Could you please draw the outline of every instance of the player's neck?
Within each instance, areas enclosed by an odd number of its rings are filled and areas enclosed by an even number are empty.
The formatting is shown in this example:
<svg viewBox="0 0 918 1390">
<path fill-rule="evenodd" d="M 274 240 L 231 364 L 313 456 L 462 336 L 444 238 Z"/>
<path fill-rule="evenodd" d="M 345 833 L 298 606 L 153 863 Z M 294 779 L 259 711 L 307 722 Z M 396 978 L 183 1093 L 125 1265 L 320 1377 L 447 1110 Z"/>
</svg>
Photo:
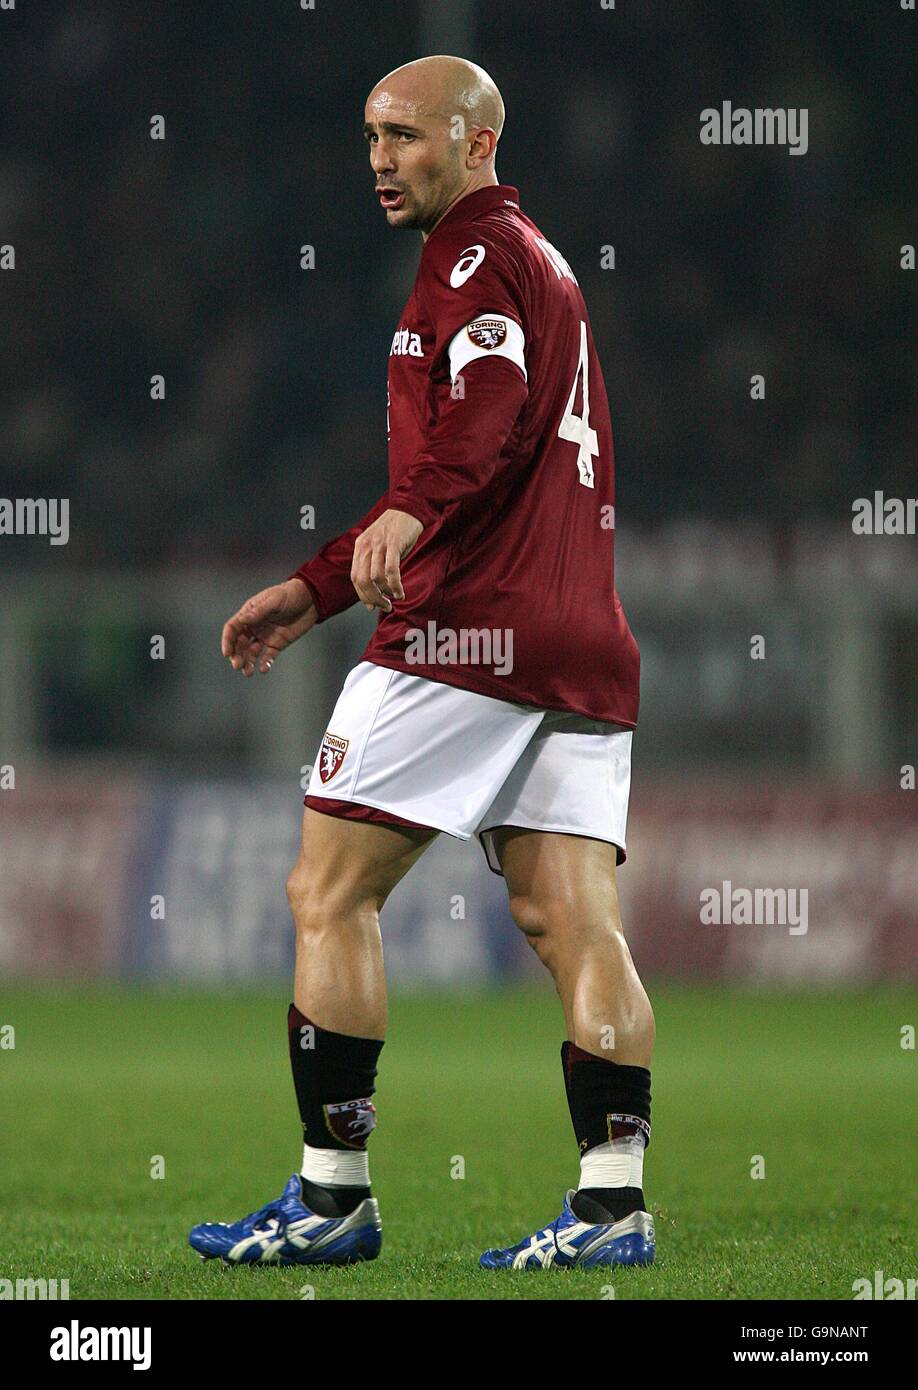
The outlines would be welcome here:
<svg viewBox="0 0 918 1390">
<path fill-rule="evenodd" d="M 493 169 L 490 174 L 462 189 L 457 195 L 443 210 L 431 228 L 422 231 L 422 238 L 424 243 L 442 220 L 462 199 L 486 187 L 495 186 L 500 182 Z"/>
</svg>

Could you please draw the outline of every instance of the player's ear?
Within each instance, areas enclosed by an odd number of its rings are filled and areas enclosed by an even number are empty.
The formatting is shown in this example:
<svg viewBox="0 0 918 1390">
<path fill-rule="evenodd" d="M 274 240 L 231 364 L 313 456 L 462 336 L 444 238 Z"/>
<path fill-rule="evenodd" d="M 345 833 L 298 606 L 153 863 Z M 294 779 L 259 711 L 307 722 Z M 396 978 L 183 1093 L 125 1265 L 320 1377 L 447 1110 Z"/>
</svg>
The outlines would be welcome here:
<svg viewBox="0 0 918 1390">
<path fill-rule="evenodd" d="M 470 155 L 475 161 L 474 167 L 479 167 L 483 164 L 494 154 L 497 144 L 497 135 L 491 128 L 483 127 L 474 132 L 473 138 L 470 147 Z"/>
</svg>

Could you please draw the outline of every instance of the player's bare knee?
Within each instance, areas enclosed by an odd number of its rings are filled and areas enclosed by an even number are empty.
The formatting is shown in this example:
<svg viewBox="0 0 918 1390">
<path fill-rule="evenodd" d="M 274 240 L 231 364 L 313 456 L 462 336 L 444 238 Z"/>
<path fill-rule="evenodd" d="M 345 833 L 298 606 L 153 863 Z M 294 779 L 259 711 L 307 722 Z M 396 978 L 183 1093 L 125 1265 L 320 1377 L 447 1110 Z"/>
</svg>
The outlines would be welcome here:
<svg viewBox="0 0 918 1390">
<path fill-rule="evenodd" d="M 509 906 L 513 920 L 526 937 L 529 944 L 536 950 L 539 942 L 547 935 L 548 924 L 542 904 L 530 895 L 510 895 Z"/>
<path fill-rule="evenodd" d="M 301 922 L 306 928 L 318 910 L 314 883 L 310 883 L 310 877 L 305 866 L 300 860 L 294 867 L 287 879 L 286 890 L 288 903 L 295 923 L 299 930 Z"/>
<path fill-rule="evenodd" d="M 569 943 L 582 947 L 594 939 L 609 938 L 622 929 L 617 909 L 599 910 L 594 903 L 581 901 L 577 896 L 560 893 L 549 897 L 515 895 L 510 898 L 510 910 L 515 922 L 533 945 L 550 941 L 559 946 Z"/>
<path fill-rule="evenodd" d="M 335 912 L 338 905 L 333 903 L 318 881 L 316 876 L 303 861 L 298 861 L 286 881 L 288 903 L 298 932 L 309 932 L 320 928 Z"/>
<path fill-rule="evenodd" d="M 287 880 L 287 897 L 298 937 L 333 931 L 376 929 L 378 905 L 377 895 L 342 878 L 326 881 L 301 860 L 296 865 Z"/>
<path fill-rule="evenodd" d="M 557 958 L 557 933 L 553 932 L 551 920 L 542 903 L 532 897 L 520 895 L 511 895 L 509 903 L 511 914 L 516 924 L 523 933 L 528 944 L 536 954 L 543 965 L 554 975 Z"/>
</svg>

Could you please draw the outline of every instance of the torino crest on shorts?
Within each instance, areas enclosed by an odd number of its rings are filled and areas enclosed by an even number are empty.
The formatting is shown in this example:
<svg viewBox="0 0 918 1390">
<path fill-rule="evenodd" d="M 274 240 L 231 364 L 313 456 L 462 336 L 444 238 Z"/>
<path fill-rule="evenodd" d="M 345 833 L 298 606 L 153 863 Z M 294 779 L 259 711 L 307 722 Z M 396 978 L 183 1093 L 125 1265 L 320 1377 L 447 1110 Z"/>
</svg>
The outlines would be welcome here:
<svg viewBox="0 0 918 1390">
<path fill-rule="evenodd" d="M 327 732 L 323 738 L 320 753 L 319 775 L 323 784 L 329 782 L 340 769 L 349 745 L 349 740 Z"/>
</svg>

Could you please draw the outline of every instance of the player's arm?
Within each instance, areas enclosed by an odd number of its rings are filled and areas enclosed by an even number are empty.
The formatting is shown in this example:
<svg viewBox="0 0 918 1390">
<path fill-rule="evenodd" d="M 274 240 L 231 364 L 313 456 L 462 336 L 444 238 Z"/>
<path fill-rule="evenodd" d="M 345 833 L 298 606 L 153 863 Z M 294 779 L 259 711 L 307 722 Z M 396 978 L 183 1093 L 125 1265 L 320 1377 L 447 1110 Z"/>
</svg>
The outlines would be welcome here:
<svg viewBox="0 0 918 1390">
<path fill-rule="evenodd" d="M 222 628 L 221 651 L 234 669 L 250 678 L 257 670 L 263 674 L 270 670 L 277 655 L 312 627 L 317 620 L 316 608 L 310 592 L 299 581 L 289 580 L 267 588 L 249 598 Z"/>
<path fill-rule="evenodd" d="M 438 420 L 428 436 L 426 445 L 388 498 L 389 508 L 360 535 L 354 547 L 352 578 L 356 592 L 367 608 L 391 609 L 391 601 L 405 598 L 399 570 L 402 559 L 409 553 L 425 528 L 469 498 L 487 489 L 504 460 L 502 450 L 514 427 L 528 394 L 525 376 L 517 364 L 504 358 L 485 360 L 476 357 L 461 368 L 463 391 L 445 393 Z"/>
<path fill-rule="evenodd" d="M 313 559 L 298 568 L 289 578 L 301 581 L 312 598 L 317 614 L 316 622 L 321 622 L 344 611 L 355 603 L 358 597 L 351 579 L 352 565 L 357 538 L 389 508 L 388 494 L 384 494 L 370 510 L 353 526 L 324 545 Z"/>
<path fill-rule="evenodd" d="M 503 463 L 502 452 L 529 394 L 526 380 L 518 366 L 505 358 L 475 358 L 461 369 L 462 392 L 448 394 L 426 444 L 389 497 L 389 506 L 412 513 L 425 528 L 446 512 L 489 487 Z"/>
<path fill-rule="evenodd" d="M 399 566 L 425 529 L 487 487 L 506 460 L 502 452 L 528 395 L 525 350 L 526 295 L 514 262 L 490 239 L 468 247 L 463 236 L 441 242 L 423 262 L 418 289 L 436 333 L 430 377 L 441 385 L 437 418 L 422 450 L 388 496 L 388 509 L 362 533 L 355 545 L 351 579 L 365 606 L 391 609 L 391 600 L 404 598 Z M 447 367 L 453 388 L 461 376 L 461 391 L 442 389 Z"/>
<path fill-rule="evenodd" d="M 362 519 L 346 532 L 326 543 L 313 560 L 303 565 L 283 582 L 269 587 L 250 597 L 223 627 L 220 649 L 234 669 L 248 676 L 269 671 L 277 655 L 316 624 L 351 606 L 357 597 L 349 576 L 356 537 L 386 509 L 387 498 L 385 494 Z"/>
<path fill-rule="evenodd" d="M 350 578 L 355 592 L 367 608 L 391 609 L 392 600 L 404 599 L 399 567 L 426 527 L 489 486 L 497 470 L 508 461 L 502 453 L 528 395 L 525 345 L 526 299 L 513 264 L 496 244 L 476 243 L 472 257 L 462 239 L 439 245 L 435 256 L 426 263 L 419 289 L 436 332 L 431 374 L 433 380 L 443 379 L 447 364 L 453 388 L 461 375 L 461 391 L 441 389 L 438 415 L 425 446 L 385 500 L 385 510 L 361 530 L 353 544 Z"/>
</svg>

